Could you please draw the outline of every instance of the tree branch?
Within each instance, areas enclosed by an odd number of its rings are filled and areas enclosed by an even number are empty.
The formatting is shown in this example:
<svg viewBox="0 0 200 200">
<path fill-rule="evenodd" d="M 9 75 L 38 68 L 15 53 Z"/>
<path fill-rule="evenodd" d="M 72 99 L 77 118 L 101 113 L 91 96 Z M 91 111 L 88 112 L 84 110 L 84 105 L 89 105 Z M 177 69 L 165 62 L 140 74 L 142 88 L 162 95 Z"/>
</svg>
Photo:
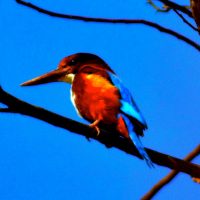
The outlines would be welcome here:
<svg viewBox="0 0 200 200">
<path fill-rule="evenodd" d="M 190 0 L 190 2 L 192 10 L 192 14 L 194 18 L 197 25 L 199 34 L 200 34 L 200 0 Z"/>
<path fill-rule="evenodd" d="M 184 13 L 190 17 L 193 18 L 191 11 L 184 6 L 180 5 L 169 0 L 157 0 L 172 8 L 180 11 L 183 13 Z"/>
<path fill-rule="evenodd" d="M 166 5 L 163 5 L 162 8 L 161 8 L 154 3 L 153 0 L 148 0 L 147 3 L 149 3 L 156 11 L 160 12 L 165 13 L 169 12 L 172 8 Z"/>
<path fill-rule="evenodd" d="M 59 115 L 36 106 L 27 103 L 13 96 L 6 92 L 0 87 L 0 102 L 6 105 L 12 112 L 21 114 L 33 117 L 41 120 L 58 127 L 63 128 L 74 133 L 90 138 L 92 138 L 105 145 L 110 147 L 114 147 L 119 149 L 129 154 L 137 157 L 141 159 L 141 157 L 134 145 L 133 145 L 125 138 L 119 137 L 117 134 L 105 131 L 106 130 L 101 130 L 100 134 L 97 137 L 96 131 L 92 128 L 88 126 L 65 117 Z M 155 164 L 179 171 L 188 174 L 193 177 L 200 178 L 200 166 L 195 164 L 190 163 L 174 157 L 146 148 L 145 148 L 151 159 Z"/>
<path fill-rule="evenodd" d="M 197 31 L 199 30 L 195 27 L 188 21 L 175 9 L 172 10 L 182 19 L 185 24 L 186 24 L 195 31 Z"/>
<path fill-rule="evenodd" d="M 153 198 L 159 191 L 173 179 L 178 175 L 179 171 L 175 170 L 172 170 L 169 174 L 162 179 L 156 184 L 153 186 L 151 190 L 144 195 L 141 199 L 142 200 L 149 200 Z M 191 161 L 200 154 L 200 145 L 198 145 L 193 151 L 184 158 L 185 161 L 189 162 Z"/>
<path fill-rule="evenodd" d="M 10 108 L 0 108 L 0 112 L 4 113 L 2 112 L 7 113 L 15 113 L 15 110 L 14 110 Z"/>
<path fill-rule="evenodd" d="M 127 24 L 143 24 L 150 27 L 154 28 L 160 31 L 161 32 L 163 32 L 175 37 L 180 40 L 181 40 L 190 45 L 199 51 L 200 51 L 200 45 L 199 45 L 193 41 L 183 35 L 180 34 L 170 29 L 164 27 L 156 23 L 149 21 L 141 19 L 116 19 L 100 18 L 96 18 L 81 16 L 74 15 L 62 14 L 46 10 L 39 7 L 33 4 L 20 0 L 16 0 L 17 3 L 35 10 L 41 13 L 48 15 L 52 17 L 62 18 L 66 19 L 77 20 L 88 22 L 108 23 Z"/>
<path fill-rule="evenodd" d="M 154 3 L 153 0 L 148 0 L 148 2 L 156 11 L 164 13 L 169 12 L 171 10 L 173 10 L 183 21 L 185 23 L 191 28 L 195 31 L 197 31 L 199 30 L 195 27 L 187 20 L 186 19 L 182 14 L 180 14 L 178 10 L 174 8 L 170 7 L 169 6 L 164 4 L 162 8 L 161 8 Z M 192 9 L 194 7 L 193 5 Z M 193 12 L 192 14 L 194 15 Z"/>
</svg>

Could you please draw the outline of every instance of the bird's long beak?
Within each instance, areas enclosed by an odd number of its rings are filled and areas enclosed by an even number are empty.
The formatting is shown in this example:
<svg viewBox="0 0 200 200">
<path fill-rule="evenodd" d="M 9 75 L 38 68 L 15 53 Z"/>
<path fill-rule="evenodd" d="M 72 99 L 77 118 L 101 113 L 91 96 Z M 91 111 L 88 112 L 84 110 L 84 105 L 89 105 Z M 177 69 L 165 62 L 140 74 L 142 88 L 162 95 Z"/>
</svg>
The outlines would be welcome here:
<svg viewBox="0 0 200 200">
<path fill-rule="evenodd" d="M 47 83 L 52 82 L 62 81 L 62 77 L 64 77 L 64 76 L 69 73 L 67 73 L 67 69 L 58 69 L 51 71 L 45 74 L 32 79 L 25 82 L 20 85 L 23 86 L 29 86 L 43 84 Z"/>
</svg>

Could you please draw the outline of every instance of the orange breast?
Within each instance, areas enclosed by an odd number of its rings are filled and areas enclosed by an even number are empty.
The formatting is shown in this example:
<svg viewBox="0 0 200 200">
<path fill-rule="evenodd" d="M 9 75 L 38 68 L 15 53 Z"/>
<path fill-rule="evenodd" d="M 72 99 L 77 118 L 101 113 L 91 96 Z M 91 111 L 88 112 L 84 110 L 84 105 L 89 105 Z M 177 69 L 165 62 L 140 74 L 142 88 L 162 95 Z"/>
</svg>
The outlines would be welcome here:
<svg viewBox="0 0 200 200">
<path fill-rule="evenodd" d="M 94 122 L 96 119 L 101 121 L 100 125 L 107 129 L 111 131 L 113 130 L 118 132 L 125 137 L 129 137 L 128 134 L 129 134 L 126 125 L 122 116 L 120 113 L 120 95 L 118 90 L 110 81 L 103 77 L 99 75 L 93 74 L 87 74 L 81 73 L 76 75 L 72 85 L 72 98 L 75 106 L 81 116 L 90 122 Z"/>
<path fill-rule="evenodd" d="M 117 123 L 117 114 L 119 113 L 120 107 L 119 94 L 118 89 L 114 86 L 105 78 L 100 76 L 101 75 L 79 73 L 81 74 L 77 74 L 74 80 L 72 87 L 72 94 L 74 98 L 74 102 L 80 114 L 86 119 L 92 122 L 98 119 L 102 121 L 105 124 L 110 124 Z"/>
</svg>

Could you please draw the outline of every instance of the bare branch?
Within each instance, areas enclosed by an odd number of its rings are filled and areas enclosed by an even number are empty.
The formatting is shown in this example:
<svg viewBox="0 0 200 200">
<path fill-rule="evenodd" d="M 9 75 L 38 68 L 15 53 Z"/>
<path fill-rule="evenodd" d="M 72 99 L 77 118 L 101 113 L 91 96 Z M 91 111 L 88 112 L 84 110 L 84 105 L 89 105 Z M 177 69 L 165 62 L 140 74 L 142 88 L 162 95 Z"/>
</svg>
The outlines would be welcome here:
<svg viewBox="0 0 200 200">
<path fill-rule="evenodd" d="M 153 198 L 159 191 L 173 179 L 178 175 L 179 171 L 175 170 L 172 170 L 169 174 L 162 179 L 156 184 L 153 186 L 151 190 L 144 195 L 141 199 L 142 200 L 149 200 Z M 192 161 L 192 160 L 200 154 L 200 145 L 198 145 L 191 153 L 186 156 L 184 160 L 188 162 Z M 195 181 L 195 178 L 194 179 Z"/>
<path fill-rule="evenodd" d="M 164 27 L 158 24 L 147 20 L 139 19 L 116 19 L 100 18 L 96 18 L 81 16 L 74 15 L 62 14 L 46 10 L 39 7 L 30 3 L 19 0 L 16 0 L 16 2 L 20 4 L 35 10 L 41 13 L 54 17 L 67 19 L 84 21 L 87 22 L 109 23 L 126 24 L 143 24 L 150 27 L 154 28 L 160 31 L 161 32 L 163 32 L 175 37 L 180 40 L 181 40 L 190 45 L 199 51 L 200 51 L 200 45 L 199 45 L 190 39 L 181 34 L 178 33 L 170 29 Z"/>
<path fill-rule="evenodd" d="M 15 113 L 15 111 L 13 109 L 9 108 L 0 108 L 0 112 L 3 113 Z"/>
<path fill-rule="evenodd" d="M 193 18 L 191 11 L 184 6 L 180 5 L 169 0 L 157 0 L 172 8 L 180 11 L 183 13 L 184 13 L 190 17 Z"/>
<path fill-rule="evenodd" d="M 192 14 L 194 18 L 198 28 L 199 33 L 200 35 L 200 0 L 190 0 L 192 10 Z"/>
<path fill-rule="evenodd" d="M 161 8 L 154 3 L 153 0 L 148 0 L 148 2 L 146 3 L 148 3 L 157 11 L 162 13 L 166 13 L 170 11 L 171 10 L 173 10 L 183 21 L 185 23 L 194 30 L 197 31 L 199 30 L 195 27 L 187 20 L 186 19 L 183 15 L 179 13 L 178 9 L 176 8 L 171 7 L 165 4 Z M 200 13 L 198 13 L 198 9 L 197 8 L 198 6 L 195 7 L 195 3 L 192 2 L 196 0 L 191 0 L 191 4 L 193 5 L 192 8 L 193 13 L 192 13 L 195 20 L 197 21 L 198 21 L 199 15 Z M 181 6 L 185 8 L 187 7 L 185 6 Z M 200 0 L 198 0 L 197 1 L 199 1 L 200 4 Z M 177 7 L 176 5 L 175 7 Z M 197 20 L 196 19 L 197 17 Z M 200 20 L 199 21 L 200 23 Z"/>
<path fill-rule="evenodd" d="M 175 9 L 172 10 L 183 20 L 184 24 L 185 23 L 194 30 L 197 31 L 199 30 L 195 27 L 188 21 Z"/>
<path fill-rule="evenodd" d="M 149 3 L 156 11 L 160 12 L 165 13 L 169 12 L 172 8 L 166 5 L 163 5 L 162 8 L 161 8 L 154 3 L 153 0 L 148 0 L 147 3 Z"/>
<path fill-rule="evenodd" d="M 33 117 L 41 120 L 58 127 L 63 128 L 77 134 L 84 136 L 88 138 L 92 138 L 107 146 L 117 148 L 127 153 L 137 157 L 141 159 L 141 157 L 134 145 L 133 145 L 125 138 L 119 137 L 117 134 L 105 131 L 106 130 L 101 130 L 100 134 L 97 137 L 96 131 L 92 128 L 88 126 L 65 117 L 59 115 L 36 106 L 27 103 L 13 96 L 6 92 L 0 87 L 0 103 L 2 103 L 15 112 L 21 114 Z M 190 163 L 174 157 L 146 148 L 145 148 L 151 159 L 155 164 L 177 170 L 190 175 L 191 176 L 196 178 L 200 178 L 200 166 L 195 164 Z"/>
</svg>

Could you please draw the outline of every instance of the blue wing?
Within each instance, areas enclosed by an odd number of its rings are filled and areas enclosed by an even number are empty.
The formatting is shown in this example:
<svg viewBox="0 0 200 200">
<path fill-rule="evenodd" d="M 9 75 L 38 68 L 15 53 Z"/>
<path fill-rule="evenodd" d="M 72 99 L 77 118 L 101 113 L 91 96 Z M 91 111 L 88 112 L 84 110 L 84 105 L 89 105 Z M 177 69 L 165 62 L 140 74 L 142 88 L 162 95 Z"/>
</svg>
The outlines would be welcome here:
<svg viewBox="0 0 200 200">
<path fill-rule="evenodd" d="M 132 97 L 130 92 L 129 91 L 122 83 L 118 77 L 112 73 L 109 72 L 109 77 L 110 75 L 111 80 L 113 83 L 119 90 L 121 97 L 121 111 L 130 117 L 131 117 L 138 121 L 144 128 L 144 129 L 147 128 L 147 125 L 145 120 L 138 108 Z"/>
<path fill-rule="evenodd" d="M 137 134 L 134 130 L 134 125 L 130 118 L 134 118 L 136 120 L 142 125 L 143 125 L 143 129 L 147 128 L 147 126 L 146 122 L 144 118 L 140 112 L 129 91 L 122 83 L 118 77 L 112 73 L 109 72 L 109 75 L 112 82 L 119 90 L 121 97 L 121 101 L 120 99 L 121 105 L 121 114 L 123 118 L 124 119 L 129 132 L 129 135 L 132 141 L 141 155 L 146 161 L 149 166 L 153 166 L 152 162 L 145 150 L 144 147 L 141 142 L 138 135 Z"/>
</svg>

